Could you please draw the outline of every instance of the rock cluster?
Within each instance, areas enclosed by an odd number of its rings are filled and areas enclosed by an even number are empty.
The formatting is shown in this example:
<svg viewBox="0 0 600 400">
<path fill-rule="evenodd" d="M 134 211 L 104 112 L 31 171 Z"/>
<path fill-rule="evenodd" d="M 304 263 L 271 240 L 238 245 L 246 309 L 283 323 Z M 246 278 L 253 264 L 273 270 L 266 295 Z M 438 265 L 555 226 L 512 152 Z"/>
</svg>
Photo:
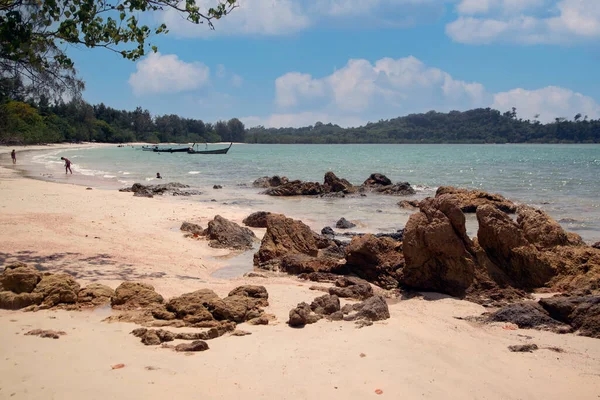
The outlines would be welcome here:
<svg viewBox="0 0 600 400">
<path fill-rule="evenodd" d="M 393 184 L 391 180 L 384 175 L 377 173 L 373 173 L 368 179 L 364 181 L 361 187 L 361 191 L 370 191 L 390 195 L 412 195 L 416 193 L 414 189 L 408 182 L 400 182 Z"/>
<path fill-rule="evenodd" d="M 515 213 L 517 208 L 515 204 L 498 194 L 491 194 L 483 191 L 462 189 L 449 186 L 442 186 L 437 189 L 436 193 L 436 197 L 449 194 L 454 196 L 458 201 L 459 208 L 465 213 L 474 213 L 480 205 L 491 205 L 501 211 L 508 213 Z"/>
<path fill-rule="evenodd" d="M 255 235 L 250 229 L 241 226 L 218 215 L 208 223 L 208 227 L 204 229 L 199 225 L 185 221 L 181 226 L 180 230 L 187 232 L 190 237 L 206 237 L 209 241 L 209 246 L 217 248 L 227 248 L 237 250 L 247 250 L 252 249 L 254 244 L 257 239 Z"/>
<path fill-rule="evenodd" d="M 172 183 L 154 185 L 143 185 L 138 183 L 134 183 L 131 188 L 125 188 L 118 190 L 121 192 L 133 192 L 135 197 L 147 197 L 151 198 L 157 195 L 187 196 L 200 195 L 203 193 L 193 189 L 189 189 L 189 185 L 174 182 Z"/>
<path fill-rule="evenodd" d="M 0 308 L 13 310 L 31 307 L 48 308 L 61 305 L 94 306 L 110 302 L 113 290 L 103 285 L 94 284 L 82 289 L 78 283 L 68 274 L 58 274 L 42 273 L 33 267 L 20 263 L 6 266 L 0 277 Z"/>
</svg>

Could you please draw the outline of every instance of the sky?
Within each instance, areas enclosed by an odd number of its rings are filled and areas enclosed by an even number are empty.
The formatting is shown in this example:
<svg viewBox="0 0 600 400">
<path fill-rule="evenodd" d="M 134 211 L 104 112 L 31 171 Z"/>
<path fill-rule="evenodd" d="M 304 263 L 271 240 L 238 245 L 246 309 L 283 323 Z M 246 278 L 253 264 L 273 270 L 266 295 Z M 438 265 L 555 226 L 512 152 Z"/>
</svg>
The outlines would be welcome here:
<svg viewBox="0 0 600 400">
<path fill-rule="evenodd" d="M 102 103 L 115 108 L 132 110 L 140 106 L 155 115 L 176 114 L 209 122 L 237 117 L 248 126 L 295 127 L 312 125 L 318 121 L 349 127 L 419 112 L 465 110 L 480 107 L 490 107 L 504 112 L 515 106 L 519 117 L 549 122 L 558 117 L 572 119 L 577 113 L 600 119 L 600 0 L 239 0 L 240 6 L 223 19 L 214 22 L 215 29 L 189 23 L 173 10 L 146 15 L 143 20 L 152 27 L 165 22 L 170 32 L 150 39 L 160 49 L 134 63 L 104 49 L 73 48 L 69 51 L 86 85 L 84 99 L 93 104 Z M 202 10 L 213 6 L 217 0 L 196 0 Z"/>
</svg>

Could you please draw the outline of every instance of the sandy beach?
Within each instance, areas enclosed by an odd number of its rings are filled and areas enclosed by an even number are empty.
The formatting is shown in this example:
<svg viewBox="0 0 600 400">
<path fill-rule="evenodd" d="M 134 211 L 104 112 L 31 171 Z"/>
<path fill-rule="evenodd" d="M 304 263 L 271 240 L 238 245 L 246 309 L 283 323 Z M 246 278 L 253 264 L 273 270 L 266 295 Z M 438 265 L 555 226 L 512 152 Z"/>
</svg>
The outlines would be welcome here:
<svg viewBox="0 0 600 400">
<path fill-rule="evenodd" d="M 245 262 L 250 270 L 252 251 L 245 254 L 209 247 L 206 241 L 185 238 L 179 228 L 184 220 L 205 226 L 216 214 L 238 223 L 257 209 L 213 203 L 198 203 L 186 198 L 140 198 L 129 193 L 28 179 L 9 166 L 10 159 L 3 158 L 0 164 L 0 267 L 19 260 L 47 272 L 69 272 L 80 284 L 99 283 L 115 288 L 126 279 L 151 284 L 166 298 L 208 287 L 222 297 L 241 284 L 264 285 L 270 295 L 266 311 L 278 318 L 265 326 L 239 325 L 252 335 L 238 337 L 226 335 L 209 341 L 210 350 L 191 355 L 144 345 L 129 332 L 138 327 L 134 324 L 101 322 L 114 312 L 109 307 L 88 311 L 51 310 L 30 312 L 0 310 L 0 399 L 162 399 L 169 395 L 179 398 L 237 399 L 242 398 L 308 399 L 327 398 L 362 399 L 369 397 L 415 399 L 600 399 L 600 341 L 593 338 L 531 330 L 508 330 L 502 325 L 483 325 L 456 318 L 479 315 L 486 310 L 480 305 L 436 294 L 389 302 L 391 318 L 361 329 L 346 321 L 321 321 L 297 330 L 286 325 L 289 310 L 302 301 L 309 302 L 322 293 L 309 289 L 314 283 L 283 275 L 269 277 L 221 279 L 214 272 Z M 56 340 L 23 335 L 31 329 L 63 330 L 67 334 Z M 541 349 L 533 353 L 511 353 L 507 345 L 536 343 Z M 266 230 L 255 228 L 254 233 L 260 239 Z M 113 370 L 110 366 L 121 363 L 126 367 Z M 548 348 L 561 348 L 560 353 Z"/>
</svg>

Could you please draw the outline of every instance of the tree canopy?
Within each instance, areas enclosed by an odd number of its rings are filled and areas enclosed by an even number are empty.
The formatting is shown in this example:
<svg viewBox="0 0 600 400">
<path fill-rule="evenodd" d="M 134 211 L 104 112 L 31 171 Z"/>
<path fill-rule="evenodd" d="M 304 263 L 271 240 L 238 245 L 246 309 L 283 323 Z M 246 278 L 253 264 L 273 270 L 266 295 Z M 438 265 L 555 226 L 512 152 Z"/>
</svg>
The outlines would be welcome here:
<svg viewBox="0 0 600 400">
<path fill-rule="evenodd" d="M 26 87 L 38 94 L 58 96 L 66 91 L 77 95 L 85 86 L 77 76 L 74 63 L 65 50 L 70 45 L 81 45 L 91 48 L 103 48 L 113 51 L 130 60 L 137 60 L 149 51 L 157 52 L 157 48 L 148 41 L 151 36 L 167 33 L 169 28 L 163 23 L 152 28 L 140 22 L 142 14 L 171 9 L 175 10 L 191 23 L 200 24 L 205 23 L 213 29 L 212 19 L 221 19 L 237 7 L 237 0 L 221 0 L 216 7 L 203 10 L 192 0 L 51 0 L 47 1 L 31 0 L 0 0 L 0 85 L 3 92 L 11 89 L 11 83 L 16 79 L 24 83 Z"/>
</svg>

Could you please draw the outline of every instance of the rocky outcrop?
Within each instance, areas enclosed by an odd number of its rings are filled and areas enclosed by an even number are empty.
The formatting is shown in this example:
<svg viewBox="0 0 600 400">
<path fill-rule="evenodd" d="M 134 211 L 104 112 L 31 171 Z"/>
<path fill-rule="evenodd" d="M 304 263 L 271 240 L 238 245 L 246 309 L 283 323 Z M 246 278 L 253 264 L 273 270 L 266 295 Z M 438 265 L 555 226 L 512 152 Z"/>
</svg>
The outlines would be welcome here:
<svg viewBox="0 0 600 400">
<path fill-rule="evenodd" d="M 44 306 L 51 307 L 60 304 L 68 304 L 77 303 L 80 286 L 73 278 L 72 276 L 65 274 L 51 274 L 43 276 L 32 293 L 38 293 L 42 295 L 44 299 L 42 303 Z"/>
<path fill-rule="evenodd" d="M 491 205 L 482 205 L 477 210 L 477 218 L 479 223 L 478 238 L 479 243 L 486 253 L 489 259 L 505 273 L 511 286 L 519 288 L 528 289 L 545 286 L 555 274 L 555 270 L 534 245 L 528 241 L 523 230 L 506 213 Z"/>
<path fill-rule="evenodd" d="M 379 173 L 373 173 L 363 182 L 362 186 L 368 187 L 379 186 L 387 186 L 392 185 L 392 181 L 384 175 Z"/>
<path fill-rule="evenodd" d="M 294 180 L 279 186 L 269 188 L 263 193 L 271 196 L 282 196 L 286 197 L 293 196 L 314 196 L 319 195 L 326 192 L 320 183 L 316 182 L 306 182 L 298 180 Z"/>
<path fill-rule="evenodd" d="M 243 296 L 255 299 L 255 304 L 262 307 L 266 307 L 269 306 L 268 298 L 269 298 L 268 292 L 264 286 L 252 285 L 245 285 L 234 288 L 227 296 Z"/>
<path fill-rule="evenodd" d="M 491 194 L 483 191 L 462 189 L 449 186 L 442 186 L 437 189 L 435 198 L 445 195 L 453 195 L 458 203 L 459 208 L 465 213 L 474 213 L 480 205 L 490 205 L 506 213 L 515 213 L 518 207 L 512 202 L 497 194 Z"/>
<path fill-rule="evenodd" d="M 451 196 L 441 196 L 434 199 L 426 199 L 421 203 L 420 212 L 412 215 L 405 228 L 403 247 L 405 262 L 405 266 L 403 270 L 403 279 L 405 284 L 416 288 L 437 291 L 456 296 L 464 295 L 465 291 L 473 283 L 476 263 L 473 253 L 473 243 L 466 234 L 465 221 L 464 215 Z"/>
<path fill-rule="evenodd" d="M 40 305 L 44 299 L 43 294 L 39 293 L 21 293 L 17 294 L 11 291 L 0 291 L 0 309 L 16 310 L 24 308 L 29 306 L 36 305 Z"/>
<path fill-rule="evenodd" d="M 370 282 L 372 282 L 384 288 L 389 289 L 398 287 L 402 274 L 402 270 L 404 266 L 404 258 L 401 251 L 402 244 L 390 238 L 378 238 L 368 233 L 367 235 L 354 237 L 350 243 L 346 248 L 346 266 L 349 271 Z"/>
<path fill-rule="evenodd" d="M 314 323 L 321 319 L 321 316 L 313 312 L 310 306 L 306 302 L 299 303 L 299 304 L 289 312 L 289 316 L 288 325 L 292 327 L 300 328 L 305 326 L 305 325 Z"/>
<path fill-rule="evenodd" d="M 391 180 L 384 175 L 377 173 L 375 173 L 370 175 L 368 179 L 364 181 L 360 189 L 362 191 L 371 191 L 389 195 L 411 195 L 417 193 L 408 182 L 400 182 L 393 184 Z"/>
<path fill-rule="evenodd" d="M 336 222 L 336 228 L 341 229 L 350 229 L 356 227 L 356 224 L 346 220 L 345 218 L 342 218 Z"/>
<path fill-rule="evenodd" d="M 105 285 L 99 284 L 91 284 L 86 287 L 81 289 L 78 293 L 78 297 L 77 302 L 83 304 L 87 303 L 93 306 L 97 306 L 111 303 L 111 299 L 115 296 L 115 291 L 111 288 Z"/>
<path fill-rule="evenodd" d="M 327 256 L 311 256 L 304 254 L 291 254 L 283 257 L 279 265 L 279 270 L 286 273 L 296 275 L 304 273 L 321 272 L 339 272 L 343 270 L 345 266 L 343 260 Z"/>
<path fill-rule="evenodd" d="M 253 232 L 249 229 L 241 226 L 218 215 L 208 223 L 208 227 L 203 234 L 210 240 L 209 245 L 216 248 L 227 248 L 239 250 L 247 250 L 252 249 L 254 243 L 257 239 Z"/>
<path fill-rule="evenodd" d="M 243 224 L 250 227 L 259 228 L 267 228 L 267 219 L 272 213 L 263 211 L 259 211 L 251 214 L 243 220 Z"/>
<path fill-rule="evenodd" d="M 163 303 L 163 297 L 155 291 L 154 287 L 148 284 L 137 282 L 123 282 L 116 288 L 114 296 L 111 301 L 112 306 L 117 308 L 128 309 L 151 306 L 151 305 Z"/>
<path fill-rule="evenodd" d="M 336 286 L 328 288 L 329 294 L 344 298 L 350 298 L 360 300 L 364 300 L 374 295 L 373 289 L 369 283 L 358 278 L 342 276 L 335 279 L 334 285 Z"/>
<path fill-rule="evenodd" d="M 566 232 L 558 223 L 541 210 L 536 209 L 532 207 L 523 205 L 518 208 L 518 214 L 517 223 L 522 231 L 526 240 L 540 250 L 546 249 L 550 249 L 557 246 L 581 246 L 585 245 L 578 235 Z"/>
<path fill-rule="evenodd" d="M 353 310 L 358 312 L 355 314 L 349 314 L 349 316 L 343 319 L 354 320 L 358 320 L 363 319 L 369 321 L 378 321 L 388 319 L 390 318 L 389 308 L 385 299 L 382 296 L 376 295 L 367 299 L 360 303 L 353 305 Z"/>
<path fill-rule="evenodd" d="M 549 298 L 544 298 L 539 301 L 540 304 L 549 314 L 553 318 L 564 323 L 568 324 L 581 335 L 600 339 L 600 296 L 596 295 L 589 295 L 585 296 L 556 296 Z"/>
<path fill-rule="evenodd" d="M 289 182 L 288 178 L 286 177 L 273 176 L 271 177 L 265 176 L 260 178 L 259 178 L 254 181 L 253 184 L 254 187 L 264 188 L 268 188 L 280 186 Z"/>
<path fill-rule="evenodd" d="M 341 192 L 345 194 L 352 193 L 356 192 L 356 188 L 348 181 L 342 178 L 338 178 L 333 172 L 327 172 L 324 177 L 324 181 L 323 186 L 324 192 L 329 193 L 337 193 Z"/>
<path fill-rule="evenodd" d="M 329 295 L 327 294 L 314 299 L 310 306 L 312 311 L 320 315 L 330 315 L 340 310 L 340 301 L 338 297 L 334 295 Z"/>
<path fill-rule="evenodd" d="M 6 266 L 0 277 L 0 284 L 5 290 L 13 292 L 17 294 L 24 293 L 31 293 L 42 278 L 42 274 L 35 268 L 21 263 Z"/>
<path fill-rule="evenodd" d="M 183 222 L 180 228 L 181 231 L 186 232 L 192 235 L 203 235 L 204 231 L 204 229 L 199 225 L 194 223 L 188 222 Z"/>
<path fill-rule="evenodd" d="M 282 260 L 287 256 L 300 255 L 304 255 L 312 257 L 319 257 L 321 250 L 325 249 L 331 246 L 336 246 L 334 242 L 324 238 L 314 232 L 306 225 L 300 221 L 293 220 L 282 215 L 274 215 L 267 219 L 267 229 L 258 252 L 254 256 L 254 265 L 260 268 L 275 270 L 281 269 Z"/>
<path fill-rule="evenodd" d="M 487 318 L 488 322 L 503 322 L 512 323 L 523 329 L 535 329 L 554 330 L 564 325 L 563 324 L 553 319 L 544 309 L 534 302 L 522 303 L 512 304 L 502 308 L 490 314 Z"/>
<path fill-rule="evenodd" d="M 189 196 L 202 194 L 202 192 L 193 189 L 189 189 L 190 186 L 175 182 L 155 185 L 144 185 L 137 183 L 133 184 L 131 188 L 125 188 L 118 190 L 121 192 L 133 192 L 135 197 L 152 197 L 156 195 Z"/>
</svg>

